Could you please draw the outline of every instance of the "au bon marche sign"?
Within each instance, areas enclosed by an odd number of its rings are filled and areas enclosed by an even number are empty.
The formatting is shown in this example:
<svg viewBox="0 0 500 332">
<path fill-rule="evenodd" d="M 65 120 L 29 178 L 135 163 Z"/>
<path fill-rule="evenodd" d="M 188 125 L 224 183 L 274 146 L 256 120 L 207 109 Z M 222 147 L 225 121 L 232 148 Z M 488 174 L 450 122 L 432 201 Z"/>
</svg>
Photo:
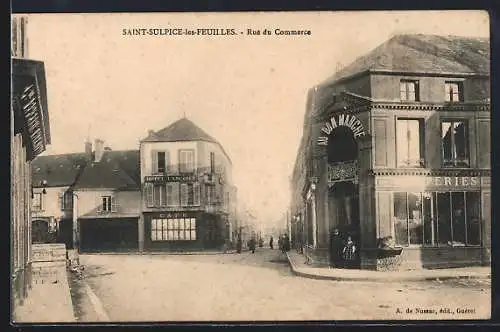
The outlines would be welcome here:
<svg viewBox="0 0 500 332">
<path fill-rule="evenodd" d="M 352 132 L 355 138 L 357 138 L 366 135 L 364 128 L 361 121 L 355 116 L 350 114 L 340 114 L 336 115 L 333 115 L 324 125 L 320 130 L 328 136 L 319 136 L 316 144 L 324 146 L 328 145 L 328 137 L 337 127 L 343 126 L 349 128 Z"/>
</svg>

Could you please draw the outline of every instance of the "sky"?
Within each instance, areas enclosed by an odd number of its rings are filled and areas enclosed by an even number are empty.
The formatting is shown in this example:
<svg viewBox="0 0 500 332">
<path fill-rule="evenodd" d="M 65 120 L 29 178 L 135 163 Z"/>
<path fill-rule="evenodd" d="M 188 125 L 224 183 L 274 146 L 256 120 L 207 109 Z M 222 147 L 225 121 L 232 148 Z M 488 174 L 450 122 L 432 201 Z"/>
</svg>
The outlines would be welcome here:
<svg viewBox="0 0 500 332">
<path fill-rule="evenodd" d="M 392 12 L 165 13 L 65 14 L 28 14 L 28 58 L 45 61 L 52 143 L 43 155 L 84 151 L 84 142 L 87 137 L 103 139 L 113 150 L 138 149 L 139 140 L 147 136 L 148 130 L 158 130 L 185 116 L 221 143 L 233 161 L 233 178 L 238 190 L 238 199 L 263 223 L 272 223 L 285 216 L 291 197 L 289 182 L 301 136 L 308 89 L 332 76 L 340 65 L 347 65 L 396 34 L 413 33 L 489 37 L 488 14 L 482 11 L 424 12 Z M 233 28 L 239 33 L 235 36 L 123 36 L 121 30 L 131 28 L 180 28 L 184 29 L 215 28 Z M 311 30 L 310 36 L 246 35 L 247 29 L 258 30 L 268 29 L 272 32 L 278 28 L 282 30 L 302 29 Z"/>
</svg>

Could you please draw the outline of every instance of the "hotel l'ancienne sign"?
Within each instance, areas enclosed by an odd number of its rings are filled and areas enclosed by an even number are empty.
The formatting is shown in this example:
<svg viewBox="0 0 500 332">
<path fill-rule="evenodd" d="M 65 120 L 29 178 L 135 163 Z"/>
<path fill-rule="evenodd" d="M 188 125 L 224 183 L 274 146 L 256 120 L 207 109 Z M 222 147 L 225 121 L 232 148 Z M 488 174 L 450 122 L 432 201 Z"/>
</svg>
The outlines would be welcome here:
<svg viewBox="0 0 500 332">
<path fill-rule="evenodd" d="M 189 174 L 185 174 L 187 175 L 157 175 L 145 176 L 145 182 L 159 183 L 178 182 L 193 182 L 197 181 L 197 179 L 195 175 Z"/>
<path fill-rule="evenodd" d="M 337 127 L 344 126 L 348 128 L 353 132 L 354 138 L 357 138 L 366 135 L 364 128 L 361 121 L 357 117 L 353 115 L 347 114 L 339 114 L 337 115 L 333 115 L 328 122 L 327 121 L 321 129 L 327 136 L 320 136 L 317 141 L 318 145 L 322 145 L 326 146 L 328 143 L 328 137 Z"/>
</svg>

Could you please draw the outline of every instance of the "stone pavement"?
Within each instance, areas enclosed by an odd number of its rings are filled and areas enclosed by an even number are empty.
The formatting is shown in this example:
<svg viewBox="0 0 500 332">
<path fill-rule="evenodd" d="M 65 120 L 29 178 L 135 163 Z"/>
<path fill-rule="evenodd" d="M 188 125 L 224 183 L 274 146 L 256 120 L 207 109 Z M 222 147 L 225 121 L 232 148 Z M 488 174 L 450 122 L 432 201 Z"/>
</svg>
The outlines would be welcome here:
<svg viewBox="0 0 500 332">
<path fill-rule="evenodd" d="M 12 319 L 14 324 L 21 323 L 71 323 L 76 321 L 68 282 L 66 269 L 62 266 L 57 273 L 57 278 L 47 278 L 42 284 L 41 280 L 35 280 L 23 305 L 15 308 Z"/>
<path fill-rule="evenodd" d="M 366 281 L 412 281 L 458 279 L 463 278 L 478 279 L 491 279 L 491 267 L 485 267 L 451 268 L 445 269 L 438 269 L 430 270 L 426 269 L 420 270 L 385 272 L 369 270 L 351 269 L 320 268 L 307 265 L 305 256 L 294 251 L 289 251 L 287 255 L 292 271 L 298 276 L 316 279 L 335 280 Z"/>
</svg>

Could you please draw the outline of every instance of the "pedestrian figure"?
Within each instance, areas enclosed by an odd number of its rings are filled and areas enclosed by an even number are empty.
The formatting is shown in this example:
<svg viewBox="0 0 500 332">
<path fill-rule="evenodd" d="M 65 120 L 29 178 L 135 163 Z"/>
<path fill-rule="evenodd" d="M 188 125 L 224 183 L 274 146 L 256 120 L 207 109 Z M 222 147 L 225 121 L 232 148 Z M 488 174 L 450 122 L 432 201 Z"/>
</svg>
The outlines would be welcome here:
<svg viewBox="0 0 500 332">
<path fill-rule="evenodd" d="M 269 244 L 271 249 L 273 249 L 273 238 L 271 235 Z"/>
<path fill-rule="evenodd" d="M 237 253 L 241 253 L 242 247 L 242 242 L 241 235 L 238 235 L 237 243 L 236 248 L 237 246 L 236 250 L 237 248 Z"/>
<path fill-rule="evenodd" d="M 282 235 L 281 234 L 278 238 L 278 247 L 280 251 L 284 250 L 282 248 L 283 243 L 282 239 Z"/>
<path fill-rule="evenodd" d="M 287 234 L 285 234 L 284 237 L 284 251 L 287 252 L 290 250 L 290 242 L 289 238 Z"/>
<path fill-rule="evenodd" d="M 252 239 L 250 239 L 248 243 L 249 248 L 253 254 L 254 252 L 255 254 L 256 241 L 253 237 Z"/>
<path fill-rule="evenodd" d="M 342 258 L 344 261 L 346 267 L 348 268 L 352 268 L 355 260 L 356 259 L 357 249 L 350 235 L 349 235 L 346 242 L 342 252 Z"/>
<path fill-rule="evenodd" d="M 337 268 L 341 267 L 341 262 L 343 247 L 343 245 L 339 230 L 338 229 L 334 229 L 331 234 L 330 241 L 330 265 L 333 267 Z"/>
</svg>

